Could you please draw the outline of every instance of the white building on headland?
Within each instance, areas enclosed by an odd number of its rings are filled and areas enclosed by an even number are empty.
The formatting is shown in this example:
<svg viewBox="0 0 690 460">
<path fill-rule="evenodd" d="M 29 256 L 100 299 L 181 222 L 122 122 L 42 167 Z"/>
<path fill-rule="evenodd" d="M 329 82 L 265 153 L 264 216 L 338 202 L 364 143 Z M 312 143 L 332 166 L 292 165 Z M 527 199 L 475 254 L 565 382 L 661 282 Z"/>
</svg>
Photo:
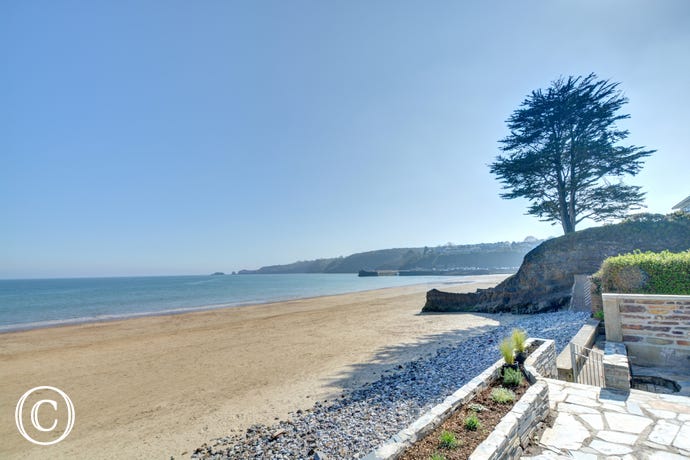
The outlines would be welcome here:
<svg viewBox="0 0 690 460">
<path fill-rule="evenodd" d="M 683 212 L 690 213 L 690 195 L 683 200 L 672 208 L 674 211 L 678 210 Z"/>
</svg>

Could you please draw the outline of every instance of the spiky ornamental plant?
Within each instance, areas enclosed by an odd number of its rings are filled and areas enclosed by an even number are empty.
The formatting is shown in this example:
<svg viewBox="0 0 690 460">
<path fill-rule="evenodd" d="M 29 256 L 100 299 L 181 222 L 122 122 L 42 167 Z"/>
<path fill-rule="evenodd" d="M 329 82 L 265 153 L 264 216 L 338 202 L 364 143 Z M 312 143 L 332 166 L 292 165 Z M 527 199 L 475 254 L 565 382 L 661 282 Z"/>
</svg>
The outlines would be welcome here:
<svg viewBox="0 0 690 460">
<path fill-rule="evenodd" d="M 526 350 L 526 346 L 527 336 L 525 331 L 520 329 L 515 328 L 511 334 L 511 338 L 514 348 L 517 353 L 524 353 Z"/>
<path fill-rule="evenodd" d="M 507 365 L 513 365 L 515 361 L 514 360 L 514 346 L 512 340 L 509 338 L 505 338 L 498 347 L 504 360 Z"/>
</svg>

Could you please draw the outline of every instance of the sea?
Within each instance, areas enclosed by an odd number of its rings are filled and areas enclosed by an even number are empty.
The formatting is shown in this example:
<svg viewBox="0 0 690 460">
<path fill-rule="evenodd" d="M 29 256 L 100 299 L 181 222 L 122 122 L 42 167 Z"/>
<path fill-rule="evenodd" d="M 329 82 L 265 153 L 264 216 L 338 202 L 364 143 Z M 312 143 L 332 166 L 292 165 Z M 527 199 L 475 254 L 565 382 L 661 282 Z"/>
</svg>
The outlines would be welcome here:
<svg viewBox="0 0 690 460">
<path fill-rule="evenodd" d="M 418 284 L 460 283 L 467 281 L 468 277 L 456 276 L 399 276 L 359 277 L 355 274 L 310 274 L 248 275 L 174 276 L 96 278 L 0 280 L 0 333 L 60 325 L 120 319 L 133 317 L 180 313 L 218 308 L 257 304 Z"/>
</svg>

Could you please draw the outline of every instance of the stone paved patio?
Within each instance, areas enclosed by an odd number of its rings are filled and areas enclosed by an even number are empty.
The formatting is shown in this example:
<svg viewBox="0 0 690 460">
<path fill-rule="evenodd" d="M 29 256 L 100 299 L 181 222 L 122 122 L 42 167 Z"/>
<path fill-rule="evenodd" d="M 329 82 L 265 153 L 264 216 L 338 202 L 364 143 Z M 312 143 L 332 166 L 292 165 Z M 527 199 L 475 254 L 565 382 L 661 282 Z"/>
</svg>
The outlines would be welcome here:
<svg viewBox="0 0 690 460">
<path fill-rule="evenodd" d="M 546 379 L 549 387 L 550 406 L 555 418 L 553 427 L 545 429 L 539 444 L 544 449 L 541 454 L 530 457 L 522 457 L 523 460 L 551 460 L 556 459 L 605 460 L 678 460 L 690 458 L 690 398 L 681 396 L 657 394 L 636 390 L 621 392 L 555 380 Z"/>
</svg>

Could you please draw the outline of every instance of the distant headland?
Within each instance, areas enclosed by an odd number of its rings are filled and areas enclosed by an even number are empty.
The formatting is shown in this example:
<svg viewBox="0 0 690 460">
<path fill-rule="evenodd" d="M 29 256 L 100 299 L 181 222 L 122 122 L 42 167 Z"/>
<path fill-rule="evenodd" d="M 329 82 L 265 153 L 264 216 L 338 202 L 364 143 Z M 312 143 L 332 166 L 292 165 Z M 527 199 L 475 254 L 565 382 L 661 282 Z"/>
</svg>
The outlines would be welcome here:
<svg viewBox="0 0 690 460">
<path fill-rule="evenodd" d="M 266 266 L 256 270 L 241 270 L 237 274 L 283 274 L 306 273 L 358 273 L 363 272 L 364 276 L 401 275 L 465 275 L 515 272 L 521 264 L 525 255 L 544 241 L 529 237 L 521 242 L 504 242 L 463 245 L 448 244 L 434 247 L 402 248 L 386 249 L 357 253 L 345 257 L 329 258 L 295 262 L 290 264 Z"/>
</svg>

